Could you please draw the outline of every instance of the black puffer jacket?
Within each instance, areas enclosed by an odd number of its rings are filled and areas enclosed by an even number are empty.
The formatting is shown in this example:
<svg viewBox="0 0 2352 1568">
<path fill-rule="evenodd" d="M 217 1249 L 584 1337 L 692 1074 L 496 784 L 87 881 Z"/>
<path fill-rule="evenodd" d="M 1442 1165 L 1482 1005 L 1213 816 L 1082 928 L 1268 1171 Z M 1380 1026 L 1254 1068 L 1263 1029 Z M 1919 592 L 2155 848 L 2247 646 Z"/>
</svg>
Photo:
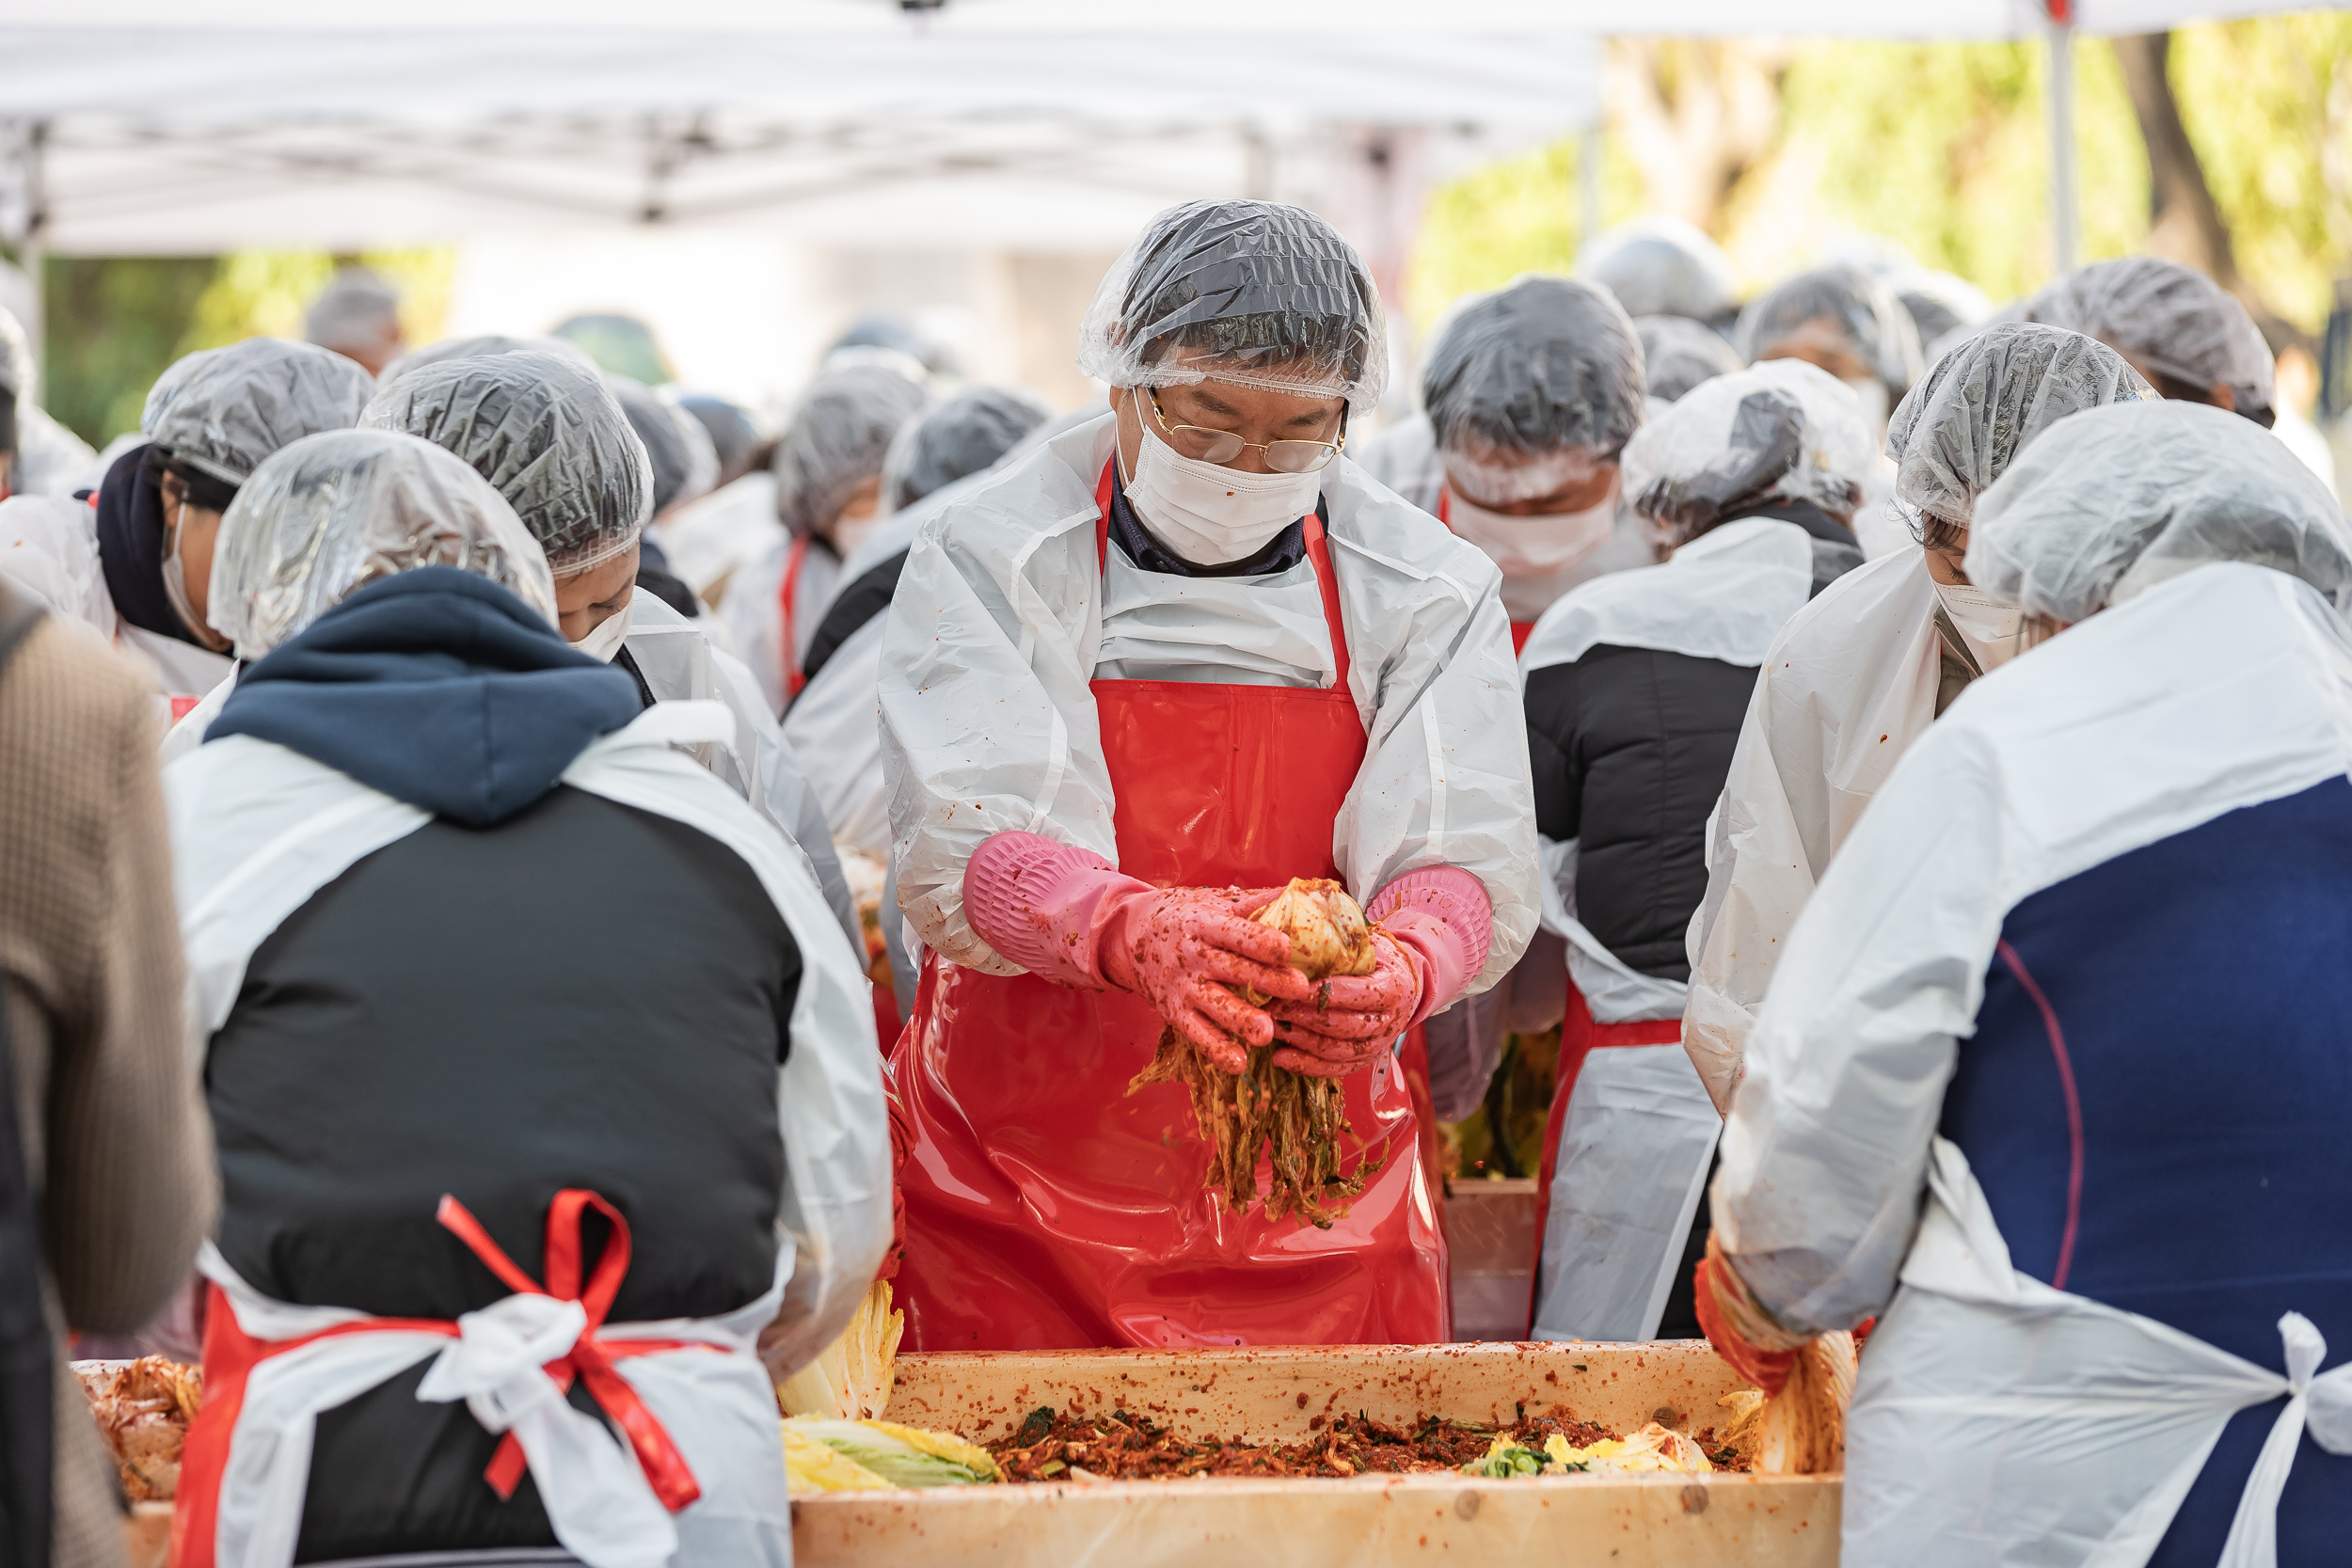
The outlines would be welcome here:
<svg viewBox="0 0 2352 1568">
<path fill-rule="evenodd" d="M 1705 823 L 1723 788 L 1756 680 L 1756 669 L 1690 655 L 1602 643 L 1573 662 L 1541 668 L 1525 678 L 1524 697 L 1539 833 L 1557 841 L 1580 840 L 1575 893 L 1577 916 L 1595 937 L 1629 967 L 1654 977 L 1688 981 L 1684 931 L 1707 887 Z M 1851 531 L 1803 503 L 1745 514 L 1795 523 L 1812 536 L 1815 593 L 1861 560 Z"/>
</svg>

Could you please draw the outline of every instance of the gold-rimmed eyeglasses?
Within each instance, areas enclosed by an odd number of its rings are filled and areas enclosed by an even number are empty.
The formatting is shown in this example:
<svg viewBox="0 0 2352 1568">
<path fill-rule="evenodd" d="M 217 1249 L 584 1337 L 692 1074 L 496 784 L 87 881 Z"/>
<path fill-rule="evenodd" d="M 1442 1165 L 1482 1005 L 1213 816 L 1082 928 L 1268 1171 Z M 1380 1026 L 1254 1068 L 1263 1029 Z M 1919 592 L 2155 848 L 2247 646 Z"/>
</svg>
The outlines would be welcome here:
<svg viewBox="0 0 2352 1568">
<path fill-rule="evenodd" d="M 1248 442 L 1235 432 L 1168 421 L 1154 388 L 1145 388 L 1155 417 L 1168 445 L 1183 456 L 1220 465 L 1231 464 L 1250 449 L 1262 451 L 1267 467 L 1274 471 L 1296 474 L 1321 470 L 1342 452 L 1345 444 L 1344 410 L 1336 441 L 1284 439 L 1264 443 Z"/>
</svg>

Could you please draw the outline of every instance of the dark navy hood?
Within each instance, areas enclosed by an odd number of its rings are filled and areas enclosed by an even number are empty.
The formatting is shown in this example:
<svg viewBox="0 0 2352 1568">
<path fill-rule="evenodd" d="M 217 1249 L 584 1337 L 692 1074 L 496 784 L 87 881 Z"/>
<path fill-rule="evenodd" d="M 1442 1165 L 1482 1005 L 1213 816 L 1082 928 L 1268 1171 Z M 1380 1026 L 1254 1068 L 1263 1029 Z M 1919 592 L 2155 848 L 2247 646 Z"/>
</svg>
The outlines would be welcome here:
<svg viewBox="0 0 2352 1568">
<path fill-rule="evenodd" d="M 189 629 L 173 608 L 163 585 L 162 563 L 166 530 L 160 490 L 144 464 L 152 445 L 140 445 L 121 454 L 108 469 L 96 495 L 96 531 L 103 572 L 113 606 L 120 618 L 135 627 L 200 648 L 206 645 Z"/>
<path fill-rule="evenodd" d="M 644 709 L 628 675 L 567 645 L 553 627 L 509 592 L 485 578 L 451 566 L 415 569 L 367 586 L 243 673 L 206 739 L 243 734 L 282 745 L 407 803 L 470 827 L 492 827 L 541 799 L 588 743 L 627 724 Z"/>
</svg>

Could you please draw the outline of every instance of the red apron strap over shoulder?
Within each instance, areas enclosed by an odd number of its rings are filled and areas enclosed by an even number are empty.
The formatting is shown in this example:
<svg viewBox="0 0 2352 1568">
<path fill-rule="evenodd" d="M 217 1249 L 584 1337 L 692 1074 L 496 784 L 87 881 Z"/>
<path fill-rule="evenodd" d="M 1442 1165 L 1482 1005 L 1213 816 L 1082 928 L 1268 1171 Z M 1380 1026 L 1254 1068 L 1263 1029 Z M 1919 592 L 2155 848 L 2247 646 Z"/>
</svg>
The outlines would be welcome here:
<svg viewBox="0 0 2352 1568">
<path fill-rule="evenodd" d="M 801 666 L 797 653 L 796 603 L 798 586 L 804 561 L 810 546 L 809 536 L 795 537 L 788 547 L 779 590 L 780 661 L 787 702 L 803 689 L 807 678 Z"/>
</svg>

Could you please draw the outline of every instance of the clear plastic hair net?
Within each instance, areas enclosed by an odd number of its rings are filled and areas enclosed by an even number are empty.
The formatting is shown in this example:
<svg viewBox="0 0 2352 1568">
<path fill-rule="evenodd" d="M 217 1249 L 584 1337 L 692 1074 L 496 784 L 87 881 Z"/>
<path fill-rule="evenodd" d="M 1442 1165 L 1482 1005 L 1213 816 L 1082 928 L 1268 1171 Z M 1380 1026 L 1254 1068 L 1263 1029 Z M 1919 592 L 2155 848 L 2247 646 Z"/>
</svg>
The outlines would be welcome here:
<svg viewBox="0 0 2352 1568">
<path fill-rule="evenodd" d="M 2026 304 L 2026 318 L 2094 336 L 2151 372 L 2186 384 L 2201 392 L 2217 384 L 2229 386 L 2240 415 L 2265 414 L 2275 408 L 2273 356 L 2244 306 L 2201 272 L 2153 257 L 2130 257 L 2086 266 L 2050 285 Z"/>
<path fill-rule="evenodd" d="M 988 469 L 1028 435 L 1052 418 L 1052 409 L 1031 394 L 1014 388 L 980 387 L 959 393 L 901 428 L 888 449 L 883 466 L 882 504 L 899 510 L 960 479 Z"/>
<path fill-rule="evenodd" d="M 1898 463 L 1895 496 L 1915 524 L 1923 515 L 1966 527 L 1980 497 L 2027 442 L 2056 421 L 2085 409 L 2155 395 L 2143 379 L 2113 350 L 2087 336 L 2034 324 L 2003 324 L 1969 339 L 1940 360 L 1897 408 L 1890 423 L 1885 451 Z"/>
<path fill-rule="evenodd" d="M 167 369 L 147 396 L 140 430 L 171 458 L 232 485 L 241 484 L 271 453 L 307 436 L 353 426 L 375 385 L 366 371 L 325 347 L 270 338 L 255 338 L 186 356 Z"/>
<path fill-rule="evenodd" d="M 927 397 L 921 388 L 894 372 L 870 366 L 826 372 L 811 382 L 791 416 L 773 460 L 779 518 L 798 537 L 829 530 L 858 488 L 868 479 L 879 479 L 890 443 L 907 422 L 922 412 Z"/>
<path fill-rule="evenodd" d="M 1899 400 L 1920 376 L 1922 356 L 1916 326 L 1885 285 L 1859 267 L 1841 263 L 1798 274 L 1749 304 L 1741 313 L 1733 339 L 1735 349 L 1748 361 L 1796 356 L 1795 349 L 1836 350 L 1853 357 L 1886 386 L 1891 400 Z"/>
<path fill-rule="evenodd" d="M 264 463 L 241 489 L 224 519 L 213 568 L 209 620 L 248 661 L 269 653 L 365 584 L 415 568 L 436 564 L 460 567 L 504 586 L 555 624 L 554 588 L 544 557 L 505 500 L 467 464 L 428 441 L 395 432 L 353 429 L 310 436 L 287 446 Z"/>
<path fill-rule="evenodd" d="M 749 410 L 712 394 L 692 393 L 680 396 L 677 405 L 701 424 L 710 441 L 722 476 L 740 471 L 763 438 L 758 424 Z"/>
<path fill-rule="evenodd" d="M 1778 359 L 1707 381 L 1645 424 L 1624 450 L 1624 493 L 1637 511 L 1679 543 L 1750 509 L 1784 501 L 1807 501 L 1832 514 L 1850 515 L 1860 502 L 1877 462 L 1873 436 L 1852 389 L 1808 362 Z"/>
<path fill-rule="evenodd" d="M 1670 314 L 1638 317 L 1633 324 L 1642 347 L 1647 396 L 1672 404 L 1707 380 L 1744 369 L 1743 362 L 1722 335 L 1701 322 Z"/>
<path fill-rule="evenodd" d="M 1533 275 L 1469 303 L 1453 315 L 1431 349 L 1422 382 L 1423 407 L 1449 474 L 1476 500 L 1495 504 L 1549 496 L 1615 457 L 1642 420 L 1645 405 L 1643 349 L 1632 323 L 1605 288 L 1580 280 Z"/>
<path fill-rule="evenodd" d="M 501 335 L 483 335 L 469 338 L 446 339 L 409 353 L 387 366 L 376 385 L 379 393 L 408 374 L 435 364 L 459 358 L 473 358 L 517 352 L 551 353 L 571 360 L 583 369 L 594 371 L 598 368 L 584 351 L 566 340 L 554 337 L 516 337 Z"/>
<path fill-rule="evenodd" d="M 2324 483 L 2276 436 L 2234 414 L 2203 404 L 2149 400 L 2099 408 L 2062 420 L 2026 449 L 1979 501 L 1964 566 L 1973 582 L 2027 612 L 2071 624 L 2199 566 L 2218 562 L 2245 562 L 2275 568 L 2312 584 L 2342 611 L 2352 611 L 2352 527 Z"/>
<path fill-rule="evenodd" d="M 1302 208 L 1243 198 L 1188 202 L 1161 213 L 1105 276 L 1081 325 L 1077 368 L 1112 388 L 1186 386 L 1208 379 L 1307 397 L 1343 396 L 1358 416 L 1376 405 L 1387 385 L 1388 352 L 1377 290 L 1362 259 L 1324 219 Z"/>
<path fill-rule="evenodd" d="M 310 309 L 306 318 L 305 336 L 310 342 L 331 349 L 371 346 L 398 332 L 398 289 L 365 268 L 348 267 L 340 270 Z"/>
<path fill-rule="evenodd" d="M 630 549 L 651 515 L 654 482 L 645 450 L 600 372 L 573 357 L 523 350 L 482 357 L 453 357 L 401 375 L 379 390 L 361 417 L 363 425 L 418 435 L 462 458 L 504 497 L 546 554 L 548 564 L 558 577 L 569 577 Z"/>
<path fill-rule="evenodd" d="M 1678 316 L 1704 322 L 1724 313 L 1737 297 L 1737 277 L 1727 259 L 1714 241 L 1685 220 L 1666 215 L 1650 215 L 1630 221 L 1600 233 L 1581 248 L 1575 274 L 1607 287 L 1630 317 Z"/>
</svg>

